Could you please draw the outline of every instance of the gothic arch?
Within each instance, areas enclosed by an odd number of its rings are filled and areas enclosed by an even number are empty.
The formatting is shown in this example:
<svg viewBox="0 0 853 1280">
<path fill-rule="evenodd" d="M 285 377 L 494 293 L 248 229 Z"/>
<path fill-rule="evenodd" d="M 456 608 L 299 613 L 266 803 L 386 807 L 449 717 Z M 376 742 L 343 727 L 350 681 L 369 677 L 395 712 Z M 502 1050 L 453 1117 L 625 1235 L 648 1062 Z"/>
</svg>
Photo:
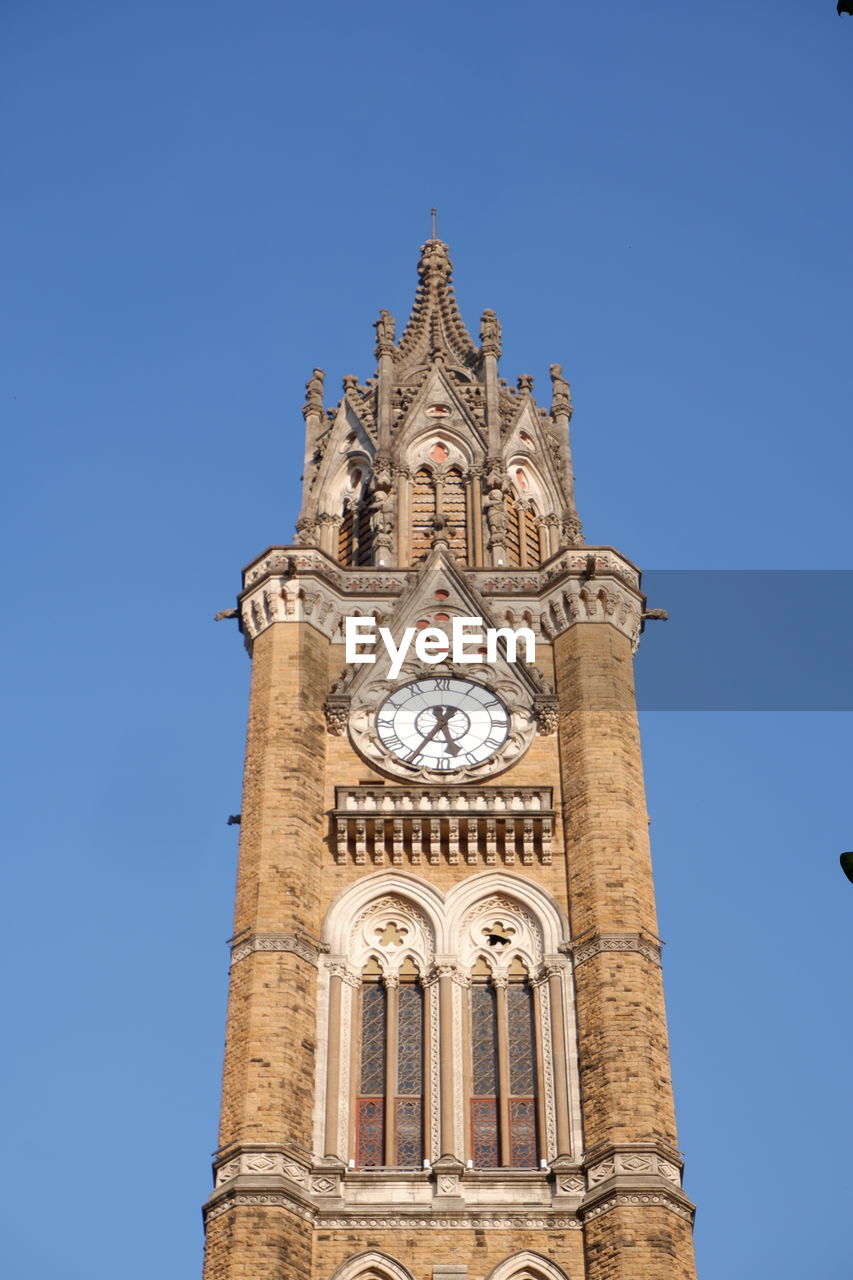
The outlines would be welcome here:
<svg viewBox="0 0 853 1280">
<path fill-rule="evenodd" d="M 420 916 L 431 935 L 430 942 L 433 948 L 440 949 L 442 933 L 443 895 L 430 884 L 404 872 L 378 872 L 364 877 L 343 891 L 329 908 L 322 930 L 322 940 L 328 943 L 332 954 L 347 955 L 352 947 L 356 921 L 364 918 L 364 913 L 372 904 L 389 899 L 397 899 Z"/>
<path fill-rule="evenodd" d="M 401 1264 L 387 1254 L 374 1250 L 370 1250 L 355 1255 L 340 1265 L 329 1280 L 413 1280 L 411 1272 Z"/>
<path fill-rule="evenodd" d="M 487 1280 L 569 1280 L 568 1276 L 560 1267 L 540 1254 L 525 1250 L 511 1256 L 500 1263 L 489 1273 Z"/>
<path fill-rule="evenodd" d="M 541 951 L 539 961 L 545 955 L 558 954 L 560 944 L 568 938 L 568 925 L 558 906 L 546 891 L 533 881 L 512 873 L 502 871 L 480 873 L 468 877 L 453 888 L 447 896 L 446 907 L 446 936 L 443 946 L 446 951 L 453 952 L 456 946 L 463 943 L 462 935 L 465 921 L 470 919 L 472 910 L 491 900 L 503 899 L 523 916 L 533 916 L 539 936 Z"/>
</svg>

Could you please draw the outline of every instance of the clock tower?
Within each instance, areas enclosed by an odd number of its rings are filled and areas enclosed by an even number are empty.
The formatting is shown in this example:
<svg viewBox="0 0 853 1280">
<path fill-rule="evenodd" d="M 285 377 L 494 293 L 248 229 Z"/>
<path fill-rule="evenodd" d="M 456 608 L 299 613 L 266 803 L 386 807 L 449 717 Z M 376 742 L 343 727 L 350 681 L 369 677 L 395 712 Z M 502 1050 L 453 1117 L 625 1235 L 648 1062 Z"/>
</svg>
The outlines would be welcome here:
<svg viewBox="0 0 853 1280">
<path fill-rule="evenodd" d="M 245 569 L 237 614 L 253 664 L 220 1132 L 206 1222 L 205 1280 L 695 1280 L 691 1204 L 681 1189 L 632 666 L 645 615 L 639 570 L 615 549 L 585 546 L 575 506 L 569 436 L 571 394 L 559 364 L 550 366 L 550 407 L 538 408 L 528 374 L 511 387 L 498 373 L 502 333 L 495 313 L 484 310 L 476 344 L 454 301 L 448 246 L 433 237 L 422 247 L 415 304 L 400 337 L 385 310 L 375 324 L 377 372 L 363 382 L 346 376 L 338 406 L 327 409 L 321 368 L 307 383 L 303 500 L 293 542 L 267 550 Z"/>
</svg>

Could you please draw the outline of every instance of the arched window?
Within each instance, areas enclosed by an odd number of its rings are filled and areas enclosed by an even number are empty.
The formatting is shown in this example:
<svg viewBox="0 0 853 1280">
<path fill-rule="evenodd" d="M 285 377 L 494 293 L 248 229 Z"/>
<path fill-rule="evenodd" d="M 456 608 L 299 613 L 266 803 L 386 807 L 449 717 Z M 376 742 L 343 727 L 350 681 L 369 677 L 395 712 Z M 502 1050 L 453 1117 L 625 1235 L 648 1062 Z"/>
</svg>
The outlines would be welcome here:
<svg viewBox="0 0 853 1280">
<path fill-rule="evenodd" d="M 421 1167 L 424 1157 L 424 992 L 416 966 L 408 958 L 395 979 L 384 978 L 380 965 L 372 959 L 362 973 L 360 1021 L 359 1090 L 356 1102 L 356 1164 L 361 1167 L 391 1166 L 409 1168 Z"/>
<path fill-rule="evenodd" d="M 411 502 L 412 524 L 412 539 L 411 544 L 412 558 L 416 559 L 428 553 L 432 545 L 432 534 L 434 530 L 434 518 L 436 511 L 436 492 L 432 474 L 427 468 L 420 468 L 414 475 L 412 486 Z"/>
<path fill-rule="evenodd" d="M 470 997 L 471 1033 L 471 1157 L 475 1167 L 536 1168 L 538 1163 L 535 1013 L 532 990 L 522 965 L 516 960 L 509 974 L 496 982 L 486 961 L 481 958 L 473 970 Z"/>
<path fill-rule="evenodd" d="M 324 924 L 326 990 L 318 1032 L 318 1091 L 315 1109 L 315 1141 L 324 1154 L 363 1169 L 420 1169 L 446 1152 L 481 1169 L 535 1169 L 545 1160 L 581 1151 L 580 1108 L 572 1035 L 570 965 L 558 952 L 567 928 L 554 902 L 534 884 L 508 873 L 489 872 L 466 877 L 446 895 L 419 878 L 397 870 L 364 876 L 340 895 Z"/>
</svg>

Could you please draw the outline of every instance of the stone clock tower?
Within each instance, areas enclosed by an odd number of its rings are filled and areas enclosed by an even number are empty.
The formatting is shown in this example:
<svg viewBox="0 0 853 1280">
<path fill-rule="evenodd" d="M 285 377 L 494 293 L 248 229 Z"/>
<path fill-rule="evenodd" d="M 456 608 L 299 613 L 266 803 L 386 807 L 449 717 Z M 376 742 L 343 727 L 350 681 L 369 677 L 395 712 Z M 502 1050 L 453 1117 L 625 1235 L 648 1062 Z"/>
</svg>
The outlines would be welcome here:
<svg viewBox="0 0 853 1280">
<path fill-rule="evenodd" d="M 538 408 L 527 374 L 512 387 L 498 375 L 500 324 L 487 309 L 475 344 L 456 306 L 447 246 L 433 238 L 422 249 L 414 307 L 400 338 L 384 310 L 375 324 L 377 372 L 363 383 L 346 376 L 338 407 L 325 408 L 323 370 L 316 369 L 307 386 L 303 503 L 293 543 L 266 551 L 245 570 L 237 614 L 253 663 L 219 1146 L 206 1217 L 206 1280 L 694 1280 L 692 1206 L 681 1190 L 632 665 L 645 615 L 639 571 L 614 549 L 584 546 L 574 500 L 569 434 L 572 401 L 559 364 L 551 366 L 550 408 Z M 347 619 L 354 618 L 369 642 L 346 654 Z M 399 650 L 399 659 L 377 638 L 381 626 Z M 466 628 L 464 649 L 453 650 L 454 629 Z M 535 657 L 527 649 L 520 628 L 535 637 Z"/>
</svg>

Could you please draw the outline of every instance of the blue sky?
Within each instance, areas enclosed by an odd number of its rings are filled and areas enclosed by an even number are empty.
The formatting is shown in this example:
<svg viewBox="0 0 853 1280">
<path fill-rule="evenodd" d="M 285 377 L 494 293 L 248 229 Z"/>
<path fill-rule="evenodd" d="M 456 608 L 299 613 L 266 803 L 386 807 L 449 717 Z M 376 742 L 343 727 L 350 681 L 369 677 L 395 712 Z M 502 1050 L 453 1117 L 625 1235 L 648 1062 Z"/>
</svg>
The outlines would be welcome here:
<svg viewBox="0 0 853 1280">
<path fill-rule="evenodd" d="M 4 549 L 8 555 L 5 659 L 6 1011 L 18 1026 L 4 1057 L 6 1274 L 31 1280 L 170 1280 L 200 1274 L 201 1218 L 216 1130 L 236 835 L 224 818 L 238 808 L 249 664 L 232 627 L 210 619 L 233 602 L 242 563 L 292 533 L 301 460 L 303 382 L 319 362 L 333 391 L 345 373 L 372 373 L 373 321 L 382 305 L 405 319 L 432 204 L 455 261 L 458 298 L 472 328 L 487 305 L 504 321 L 504 376 L 533 372 L 542 391 L 550 361 L 561 361 L 572 382 L 578 501 L 589 541 L 614 544 L 647 569 L 800 569 L 766 613 L 766 644 L 795 617 L 804 670 L 824 662 L 823 639 L 844 615 L 846 582 L 807 571 L 851 568 L 850 149 L 853 19 L 836 17 L 834 0 L 484 4 L 320 4 L 6 1 L 0 16 L 3 288 Z M 849 1276 L 852 893 L 836 863 L 852 842 L 849 712 L 643 712 L 643 726 L 678 1109 L 702 1280 Z M 741 625 L 719 584 L 707 599 L 708 630 Z"/>
</svg>

